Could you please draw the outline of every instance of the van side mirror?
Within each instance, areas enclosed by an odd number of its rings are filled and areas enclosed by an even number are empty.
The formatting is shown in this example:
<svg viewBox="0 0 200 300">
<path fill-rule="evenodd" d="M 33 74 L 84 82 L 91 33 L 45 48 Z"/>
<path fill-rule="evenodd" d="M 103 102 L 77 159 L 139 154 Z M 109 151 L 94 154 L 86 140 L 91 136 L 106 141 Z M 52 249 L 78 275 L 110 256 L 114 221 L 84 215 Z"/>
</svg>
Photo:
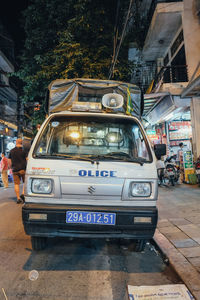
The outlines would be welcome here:
<svg viewBox="0 0 200 300">
<path fill-rule="evenodd" d="M 154 146 L 154 150 L 156 157 L 157 158 L 162 157 L 160 156 L 166 155 L 166 144 L 155 144 Z"/>
</svg>

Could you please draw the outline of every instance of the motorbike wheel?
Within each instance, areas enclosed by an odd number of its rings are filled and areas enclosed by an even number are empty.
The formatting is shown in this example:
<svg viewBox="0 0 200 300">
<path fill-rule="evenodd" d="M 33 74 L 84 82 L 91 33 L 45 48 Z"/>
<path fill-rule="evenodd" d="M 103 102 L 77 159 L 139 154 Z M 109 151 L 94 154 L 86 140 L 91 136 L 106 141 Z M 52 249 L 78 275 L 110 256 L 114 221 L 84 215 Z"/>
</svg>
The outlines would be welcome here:
<svg viewBox="0 0 200 300">
<path fill-rule="evenodd" d="M 174 186 L 175 185 L 174 180 L 173 176 L 172 178 L 171 176 L 170 181 L 171 185 Z"/>
<path fill-rule="evenodd" d="M 198 174 L 197 176 L 198 182 L 199 187 L 200 185 L 200 174 Z"/>
</svg>

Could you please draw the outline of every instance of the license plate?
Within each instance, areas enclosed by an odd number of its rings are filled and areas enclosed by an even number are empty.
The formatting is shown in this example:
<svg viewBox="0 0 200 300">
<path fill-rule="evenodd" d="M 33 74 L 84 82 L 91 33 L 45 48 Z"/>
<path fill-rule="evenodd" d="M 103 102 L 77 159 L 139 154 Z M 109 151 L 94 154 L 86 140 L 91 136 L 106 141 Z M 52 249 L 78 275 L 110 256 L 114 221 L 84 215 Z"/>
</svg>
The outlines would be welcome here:
<svg viewBox="0 0 200 300">
<path fill-rule="evenodd" d="M 174 174 L 174 173 L 170 171 L 171 172 L 168 172 L 169 177 L 170 176 L 173 176 Z"/>
<path fill-rule="evenodd" d="M 115 225 L 116 219 L 116 214 L 114 213 L 93 212 L 83 211 L 67 211 L 66 216 L 66 223 L 73 223 L 90 224 L 109 225 Z"/>
</svg>

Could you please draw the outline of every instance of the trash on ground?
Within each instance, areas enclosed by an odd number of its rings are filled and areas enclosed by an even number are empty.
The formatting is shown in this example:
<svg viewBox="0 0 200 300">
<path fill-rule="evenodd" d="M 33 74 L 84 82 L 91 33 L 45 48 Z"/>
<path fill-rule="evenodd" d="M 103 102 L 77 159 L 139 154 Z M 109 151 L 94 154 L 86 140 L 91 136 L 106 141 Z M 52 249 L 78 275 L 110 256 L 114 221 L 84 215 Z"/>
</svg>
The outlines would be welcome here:
<svg viewBox="0 0 200 300">
<path fill-rule="evenodd" d="M 144 299 L 147 300 L 190 300 L 194 299 L 194 298 L 184 284 L 171 284 L 173 285 L 168 285 L 148 286 L 134 286 L 128 285 L 128 292 L 129 300 L 138 300 L 136 299 L 142 300 Z"/>
</svg>

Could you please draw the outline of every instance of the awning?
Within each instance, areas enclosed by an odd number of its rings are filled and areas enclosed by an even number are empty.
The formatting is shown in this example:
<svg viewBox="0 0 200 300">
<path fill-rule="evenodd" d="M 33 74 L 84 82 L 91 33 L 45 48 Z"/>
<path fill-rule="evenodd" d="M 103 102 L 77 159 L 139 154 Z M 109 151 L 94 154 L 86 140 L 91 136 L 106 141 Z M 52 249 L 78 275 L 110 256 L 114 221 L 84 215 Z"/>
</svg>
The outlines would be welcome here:
<svg viewBox="0 0 200 300">
<path fill-rule="evenodd" d="M 144 97 L 144 106 L 143 117 L 144 117 L 150 113 L 150 111 L 152 111 L 156 105 L 158 105 L 159 102 L 163 100 L 162 99 L 168 95 L 170 94 L 168 93 L 152 93 L 150 94 L 145 94 Z"/>
<path fill-rule="evenodd" d="M 187 110 L 190 106 L 191 98 L 182 98 L 179 96 L 172 95 L 168 93 L 168 94 L 163 95 L 159 95 L 159 97 L 157 97 L 157 100 L 150 110 L 143 117 L 148 123 L 152 125 L 166 121 L 167 121 L 176 117 L 177 117 L 177 115 L 182 113 Z"/>
</svg>

